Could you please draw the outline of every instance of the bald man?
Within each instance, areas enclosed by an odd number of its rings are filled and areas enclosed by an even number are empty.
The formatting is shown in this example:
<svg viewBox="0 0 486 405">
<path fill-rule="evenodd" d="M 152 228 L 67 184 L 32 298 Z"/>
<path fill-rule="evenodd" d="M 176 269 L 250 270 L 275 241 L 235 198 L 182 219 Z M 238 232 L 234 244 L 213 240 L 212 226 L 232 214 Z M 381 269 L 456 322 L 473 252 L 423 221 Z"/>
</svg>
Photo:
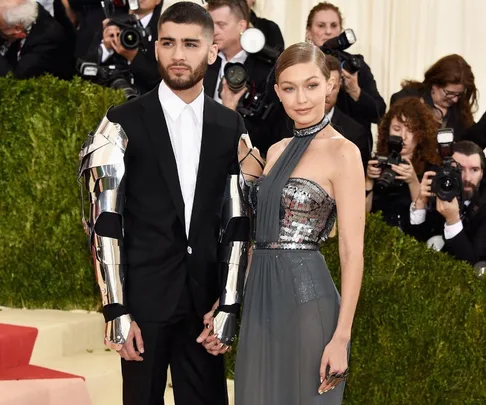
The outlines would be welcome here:
<svg viewBox="0 0 486 405">
<path fill-rule="evenodd" d="M 64 79 L 70 79 L 74 71 L 73 49 L 71 49 L 65 33 L 61 25 L 39 4 L 34 0 L 1 0 L 0 5 L 0 76 L 4 76 L 11 71 L 16 78 L 25 79 L 43 75 L 49 73 Z"/>
</svg>

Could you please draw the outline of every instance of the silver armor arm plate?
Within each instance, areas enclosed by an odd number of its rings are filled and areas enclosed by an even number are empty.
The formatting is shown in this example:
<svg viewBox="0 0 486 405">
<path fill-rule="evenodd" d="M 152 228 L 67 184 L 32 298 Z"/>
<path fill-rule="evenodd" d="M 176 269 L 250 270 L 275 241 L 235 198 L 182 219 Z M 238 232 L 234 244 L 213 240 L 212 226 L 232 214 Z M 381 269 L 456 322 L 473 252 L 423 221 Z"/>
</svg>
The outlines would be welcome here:
<svg viewBox="0 0 486 405">
<path fill-rule="evenodd" d="M 126 134 L 120 125 L 112 122 L 105 116 L 94 133 L 90 134 L 82 147 L 79 158 L 80 162 L 78 173 L 78 179 L 81 184 L 81 191 L 83 203 L 83 225 L 88 236 L 95 269 L 97 282 L 100 289 L 106 322 L 105 337 L 106 344 L 112 349 L 119 350 L 127 338 L 132 318 L 125 307 L 124 284 L 126 265 L 123 247 L 123 211 L 125 198 L 124 189 L 125 164 L 124 157 L 128 141 Z M 84 206 L 83 188 L 87 191 L 88 199 L 88 207 Z M 108 307 L 117 309 L 111 312 L 112 316 L 107 316 L 105 311 Z M 89 212 L 87 220 L 84 210 L 89 207 Z"/>
<path fill-rule="evenodd" d="M 229 175 L 229 197 L 225 202 L 223 207 L 219 249 L 220 261 L 225 277 L 225 281 L 220 299 L 218 310 L 213 322 L 214 326 L 214 332 L 222 343 L 229 345 L 233 342 L 236 336 L 237 318 L 243 298 L 245 275 L 248 263 L 248 255 L 250 243 L 250 208 L 248 204 L 248 196 L 249 188 L 240 169 L 238 173 Z"/>
</svg>

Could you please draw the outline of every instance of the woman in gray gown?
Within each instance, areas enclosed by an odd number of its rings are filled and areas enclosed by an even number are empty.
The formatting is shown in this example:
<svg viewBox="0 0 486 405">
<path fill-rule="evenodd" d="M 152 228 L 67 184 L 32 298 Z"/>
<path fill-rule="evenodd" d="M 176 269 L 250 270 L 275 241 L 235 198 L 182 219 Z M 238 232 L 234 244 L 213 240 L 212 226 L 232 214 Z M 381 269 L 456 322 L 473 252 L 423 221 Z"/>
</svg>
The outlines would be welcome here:
<svg viewBox="0 0 486 405">
<path fill-rule="evenodd" d="M 362 280 L 365 209 L 365 187 L 360 154 L 357 147 L 332 128 L 325 114 L 325 98 L 334 85 L 323 53 L 314 44 L 300 43 L 287 48 L 277 60 L 275 89 L 287 113 L 295 122 L 294 137 L 280 141 L 269 149 L 263 175 L 253 183 L 250 202 L 256 216 L 256 232 L 251 264 L 247 279 L 235 374 L 235 405 L 341 405 L 347 372 L 351 329 Z M 340 298 L 319 248 L 320 242 L 327 239 L 338 217 L 339 250 L 342 273 L 342 298 Z"/>
</svg>

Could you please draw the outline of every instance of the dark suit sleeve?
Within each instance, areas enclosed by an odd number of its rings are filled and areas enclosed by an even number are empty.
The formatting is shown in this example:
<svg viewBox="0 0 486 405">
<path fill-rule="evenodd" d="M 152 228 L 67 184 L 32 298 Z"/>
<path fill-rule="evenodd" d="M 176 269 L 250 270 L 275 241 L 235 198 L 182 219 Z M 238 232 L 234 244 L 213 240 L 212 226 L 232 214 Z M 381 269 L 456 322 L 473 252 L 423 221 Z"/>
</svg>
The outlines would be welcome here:
<svg viewBox="0 0 486 405">
<path fill-rule="evenodd" d="M 386 107 L 384 100 L 379 93 L 376 84 L 376 82 L 369 66 L 362 60 L 362 66 L 358 74 L 358 82 L 361 89 L 361 93 L 356 103 L 356 109 L 359 113 L 360 117 L 357 121 L 365 120 L 369 122 L 378 123 L 381 118 L 385 113 Z"/>
<path fill-rule="evenodd" d="M 465 130 L 462 140 L 466 140 L 471 141 L 479 145 L 482 149 L 486 148 L 486 113 L 484 113 L 480 120 Z"/>
<path fill-rule="evenodd" d="M 268 41 L 273 47 L 278 48 L 282 50 L 285 49 L 284 40 L 282 33 L 279 27 L 275 22 L 268 20 L 267 25 L 267 30 L 269 38 Z"/>
<path fill-rule="evenodd" d="M 36 47 L 29 52 L 22 56 L 17 65 L 13 71 L 15 77 L 19 79 L 25 79 L 39 76 L 47 72 L 51 72 L 54 67 L 52 65 L 62 57 L 59 52 L 61 46 L 60 42 L 52 39 L 46 38 L 46 40 L 42 43 L 37 44 Z"/>
<path fill-rule="evenodd" d="M 467 235 L 465 229 L 464 229 L 452 239 L 445 239 L 448 252 L 458 259 L 467 261 L 473 265 L 477 262 L 486 258 L 486 224 L 483 219 L 483 222 L 477 229 L 474 235 Z"/>
</svg>

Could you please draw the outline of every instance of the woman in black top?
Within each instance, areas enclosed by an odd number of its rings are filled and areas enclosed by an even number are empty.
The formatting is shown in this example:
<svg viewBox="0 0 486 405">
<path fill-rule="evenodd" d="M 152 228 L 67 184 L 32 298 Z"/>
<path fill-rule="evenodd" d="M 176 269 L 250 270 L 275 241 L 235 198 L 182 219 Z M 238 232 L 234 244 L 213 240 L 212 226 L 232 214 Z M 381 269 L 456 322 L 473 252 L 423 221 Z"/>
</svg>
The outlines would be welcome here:
<svg viewBox="0 0 486 405">
<path fill-rule="evenodd" d="M 463 140 L 464 131 L 474 123 L 473 114 L 477 109 L 477 90 L 470 65 L 460 56 L 456 54 L 444 56 L 436 62 L 425 72 L 424 80 L 421 82 L 409 80 L 402 82 L 402 90 L 392 95 L 390 104 L 404 97 L 418 97 L 431 108 L 441 128 L 447 127 L 454 129 L 454 141 Z"/>
<path fill-rule="evenodd" d="M 437 138 L 438 125 L 430 109 L 417 98 L 406 98 L 393 104 L 379 125 L 377 151 L 379 156 L 369 161 L 366 176 L 366 207 L 368 212 L 382 211 L 384 219 L 388 224 L 400 227 L 405 233 L 410 233 L 410 226 L 409 211 L 411 203 L 418 197 L 420 190 L 420 180 L 425 172 L 441 162 L 437 150 Z M 389 145 L 396 145 L 397 157 L 391 152 Z M 383 158 L 387 158 L 389 164 L 378 162 Z M 394 159 L 398 160 L 397 164 L 391 164 Z M 399 144 L 404 143 L 400 150 Z"/>
</svg>

